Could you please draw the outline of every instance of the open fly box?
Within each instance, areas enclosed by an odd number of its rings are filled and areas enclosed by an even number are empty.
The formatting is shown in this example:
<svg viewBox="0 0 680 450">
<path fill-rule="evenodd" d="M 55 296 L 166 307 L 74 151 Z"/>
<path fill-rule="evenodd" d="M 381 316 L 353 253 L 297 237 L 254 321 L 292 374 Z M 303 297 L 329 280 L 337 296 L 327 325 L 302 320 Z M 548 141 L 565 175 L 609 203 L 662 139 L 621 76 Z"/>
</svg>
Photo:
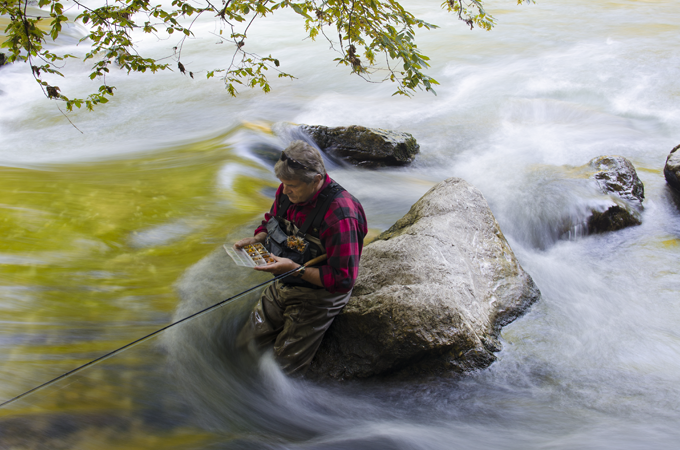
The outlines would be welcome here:
<svg viewBox="0 0 680 450">
<path fill-rule="evenodd" d="M 261 266 L 276 262 L 271 255 L 261 243 L 255 243 L 257 244 L 247 245 L 240 249 L 236 249 L 232 247 L 228 247 L 226 244 L 223 246 L 227 253 L 234 261 L 237 265 L 250 267 Z"/>
</svg>

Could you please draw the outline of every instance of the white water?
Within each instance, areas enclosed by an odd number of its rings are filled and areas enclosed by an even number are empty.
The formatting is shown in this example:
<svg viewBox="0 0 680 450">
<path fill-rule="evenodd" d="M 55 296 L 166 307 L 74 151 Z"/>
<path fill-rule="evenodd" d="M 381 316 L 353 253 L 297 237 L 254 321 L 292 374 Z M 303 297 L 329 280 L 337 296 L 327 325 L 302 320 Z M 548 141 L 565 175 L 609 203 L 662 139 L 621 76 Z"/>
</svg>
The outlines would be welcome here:
<svg viewBox="0 0 680 450">
<path fill-rule="evenodd" d="M 219 364 L 212 357 L 213 348 L 199 348 L 186 379 L 186 392 L 199 398 L 196 423 L 220 436 L 212 448 L 312 448 L 316 449 L 423 448 L 675 449 L 680 441 L 680 332 L 680 215 L 663 180 L 662 168 L 669 151 L 680 142 L 680 55 L 678 48 L 680 5 L 675 1 L 540 1 L 534 6 L 514 6 L 514 1 L 492 1 L 487 8 L 500 22 L 493 32 L 472 31 L 438 10 L 438 2 L 421 2 L 412 8 L 423 18 L 443 28 L 420 35 L 420 48 L 434 60 L 431 75 L 441 83 L 436 97 L 422 93 L 411 99 L 390 97 L 393 86 L 368 84 L 333 66 L 326 44 L 303 42 L 300 27 L 285 16 L 272 18 L 253 30 L 251 40 L 259 53 L 273 53 L 299 80 L 275 82 L 270 95 L 245 90 L 232 100 L 216 80 L 190 79 L 175 73 L 111 78 L 118 89 L 113 101 L 93 113 L 81 111 L 69 116 L 85 134 L 74 131 L 38 90 L 24 66 L 1 68 L 0 74 L 0 161 L 11 167 L 66 160 L 84 161 L 158 149 L 235 130 L 243 121 L 270 124 L 282 121 L 336 126 L 354 124 L 395 129 L 412 133 L 421 145 L 421 156 L 409 169 L 368 172 L 336 168 L 331 174 L 363 201 L 372 228 L 386 229 L 434 183 L 451 176 L 462 177 L 482 190 L 516 254 L 542 291 L 543 299 L 527 315 L 504 329 L 501 357 L 489 369 L 459 381 L 431 380 L 421 385 L 316 385 L 284 379 L 268 359 L 260 361 L 256 383 L 232 363 Z M 551 230 L 565 217 L 578 217 L 583 208 L 603 200 L 565 176 L 559 166 L 581 166 L 597 155 L 619 154 L 633 161 L 646 188 L 642 226 L 604 235 L 557 241 Z M 209 39 L 185 47 L 184 66 L 196 72 L 218 66 L 226 51 Z M 273 179 L 263 164 L 259 169 L 231 163 L 211 183 L 229 191 L 234 174 L 249 171 L 265 181 Z M 270 138 L 242 129 L 228 138 L 235 151 L 246 152 L 250 143 Z M 79 82 L 71 78 L 59 86 L 82 90 Z M 160 393 L 152 399 L 170 402 L 174 395 Z M 135 245 L 156 245 L 153 236 Z M 158 53 L 166 43 L 148 42 Z M 219 333 L 234 334 L 229 323 Z M 190 339 L 186 351 L 200 344 Z"/>
</svg>

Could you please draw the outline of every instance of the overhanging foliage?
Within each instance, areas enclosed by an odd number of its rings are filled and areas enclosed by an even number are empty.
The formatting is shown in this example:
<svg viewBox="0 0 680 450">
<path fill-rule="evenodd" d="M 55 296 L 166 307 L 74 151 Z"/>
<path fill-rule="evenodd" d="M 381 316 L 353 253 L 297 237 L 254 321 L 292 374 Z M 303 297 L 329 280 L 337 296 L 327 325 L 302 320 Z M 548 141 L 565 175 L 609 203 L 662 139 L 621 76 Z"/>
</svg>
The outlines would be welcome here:
<svg viewBox="0 0 680 450">
<path fill-rule="evenodd" d="M 219 38 L 232 46 L 223 66 L 207 72 L 206 77 L 221 76 L 230 95 L 237 95 L 237 86 L 259 87 L 265 92 L 271 91 L 267 73 L 272 70 L 279 77 L 294 78 L 292 74 L 281 71 L 279 60 L 271 55 L 262 56 L 248 51 L 246 44 L 249 28 L 255 20 L 288 8 L 300 16 L 309 37 L 326 39 L 337 53 L 336 62 L 349 68 L 350 72 L 372 81 L 392 81 L 397 87 L 394 94 L 411 95 L 417 88 L 433 92 L 437 81 L 425 74 L 429 58 L 420 52 L 415 42 L 415 32 L 417 28 L 432 29 L 437 26 L 418 19 L 396 0 L 310 0 L 306 1 L 268 0 L 173 0 L 169 6 L 153 4 L 148 0 L 119 0 L 94 2 L 85 0 L 37 0 L 40 16 L 29 11 L 30 0 L 0 0 L 0 14 L 10 18 L 3 47 L 7 52 L 7 62 L 28 61 L 32 73 L 48 98 L 65 101 L 67 110 L 84 106 L 91 110 L 96 104 L 107 103 L 115 88 L 107 83 L 106 76 L 115 65 L 128 72 L 155 72 L 176 67 L 184 74 L 194 77 L 194 73 L 182 64 L 182 50 L 187 38 L 195 36 L 192 27 L 201 15 L 212 15 L 219 25 Z M 68 20 L 64 8 L 78 12 L 73 20 L 86 26 L 90 33 L 80 41 L 90 47 L 83 59 L 94 61 L 89 78 L 101 80 L 98 90 L 85 98 L 69 98 L 58 87 L 45 79 L 46 74 L 61 76 L 59 63 L 72 55 L 60 55 L 48 44 L 59 36 Z M 444 9 L 455 14 L 471 28 L 475 26 L 488 30 L 494 26 L 494 19 L 484 11 L 482 0 L 448 0 L 441 4 Z M 133 31 L 156 35 L 160 39 L 180 35 L 169 51 L 169 58 L 156 59 L 143 56 L 133 40 Z"/>
</svg>

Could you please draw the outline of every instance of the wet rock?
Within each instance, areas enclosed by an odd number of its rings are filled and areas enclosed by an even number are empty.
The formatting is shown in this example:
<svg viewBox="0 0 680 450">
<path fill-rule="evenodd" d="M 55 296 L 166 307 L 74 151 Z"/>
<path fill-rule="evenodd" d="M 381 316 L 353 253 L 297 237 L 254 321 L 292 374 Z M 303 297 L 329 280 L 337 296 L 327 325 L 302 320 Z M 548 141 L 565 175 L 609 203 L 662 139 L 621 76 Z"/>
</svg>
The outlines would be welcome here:
<svg viewBox="0 0 680 450">
<path fill-rule="evenodd" d="M 672 149 L 666 161 L 664 169 L 664 175 L 668 185 L 672 187 L 676 192 L 676 193 L 680 193 L 680 151 L 677 151 L 680 149 L 680 145 L 679 145 Z"/>
<path fill-rule="evenodd" d="M 399 166 L 411 163 L 419 152 L 419 146 L 412 134 L 375 128 L 368 128 L 361 126 L 337 127 L 333 128 L 323 126 L 301 125 L 299 129 L 311 137 L 325 154 L 336 161 L 347 162 L 356 166 L 370 168 L 389 166 Z"/>
<path fill-rule="evenodd" d="M 4 54 L 5 53 L 0 53 L 0 67 L 5 65 L 6 63 L 6 58 Z"/>
<path fill-rule="evenodd" d="M 281 157 L 281 153 L 284 148 L 278 146 L 270 143 L 262 142 L 255 142 L 250 145 L 248 149 L 250 153 L 258 157 L 267 164 L 273 167 L 279 159 Z"/>
<path fill-rule="evenodd" d="M 641 224 L 642 203 L 644 199 L 644 187 L 642 182 L 639 178 L 632 163 L 624 157 L 618 156 L 600 156 L 590 161 L 588 165 L 591 169 L 595 169 L 595 173 L 591 177 L 597 184 L 602 193 L 610 196 L 614 204 L 603 210 L 594 210 L 588 220 L 588 230 L 591 234 L 617 230 L 627 227 Z"/>
<path fill-rule="evenodd" d="M 358 279 L 351 299 L 344 311 L 336 319 L 326 335 L 309 371 L 309 375 L 349 378 L 394 374 L 405 376 L 463 372 L 488 367 L 496 358 L 493 354 L 502 348 L 498 339 L 501 328 L 523 314 L 540 296 L 540 292 L 529 275 L 520 266 L 481 193 L 462 179 L 450 178 L 434 187 L 412 206 L 411 210 L 390 228 L 365 247 Z"/>
<path fill-rule="evenodd" d="M 641 223 L 644 197 L 644 187 L 630 161 L 620 156 L 600 156 L 581 166 L 534 165 L 519 181 L 522 187 L 511 202 L 503 202 L 495 206 L 497 212 L 507 220 L 507 230 L 518 240 L 540 249 L 547 249 L 560 240 L 578 239 L 593 234 L 617 230 Z"/>
</svg>

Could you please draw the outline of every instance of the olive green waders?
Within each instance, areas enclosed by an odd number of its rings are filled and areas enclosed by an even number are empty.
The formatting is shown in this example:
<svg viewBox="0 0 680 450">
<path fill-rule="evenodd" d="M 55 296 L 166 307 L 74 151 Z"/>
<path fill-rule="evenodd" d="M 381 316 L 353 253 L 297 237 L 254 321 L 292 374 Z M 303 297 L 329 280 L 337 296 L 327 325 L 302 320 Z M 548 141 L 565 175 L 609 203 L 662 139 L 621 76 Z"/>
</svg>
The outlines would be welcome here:
<svg viewBox="0 0 680 450">
<path fill-rule="evenodd" d="M 272 344 L 276 360 L 287 374 L 302 374 L 307 369 L 320 345 L 324 334 L 333 321 L 336 315 L 340 313 L 349 300 L 351 293 L 333 294 L 322 288 L 318 289 L 285 285 L 279 279 L 265 290 L 240 333 L 237 340 L 238 345 L 244 347 L 252 343 L 259 351 Z"/>
</svg>

